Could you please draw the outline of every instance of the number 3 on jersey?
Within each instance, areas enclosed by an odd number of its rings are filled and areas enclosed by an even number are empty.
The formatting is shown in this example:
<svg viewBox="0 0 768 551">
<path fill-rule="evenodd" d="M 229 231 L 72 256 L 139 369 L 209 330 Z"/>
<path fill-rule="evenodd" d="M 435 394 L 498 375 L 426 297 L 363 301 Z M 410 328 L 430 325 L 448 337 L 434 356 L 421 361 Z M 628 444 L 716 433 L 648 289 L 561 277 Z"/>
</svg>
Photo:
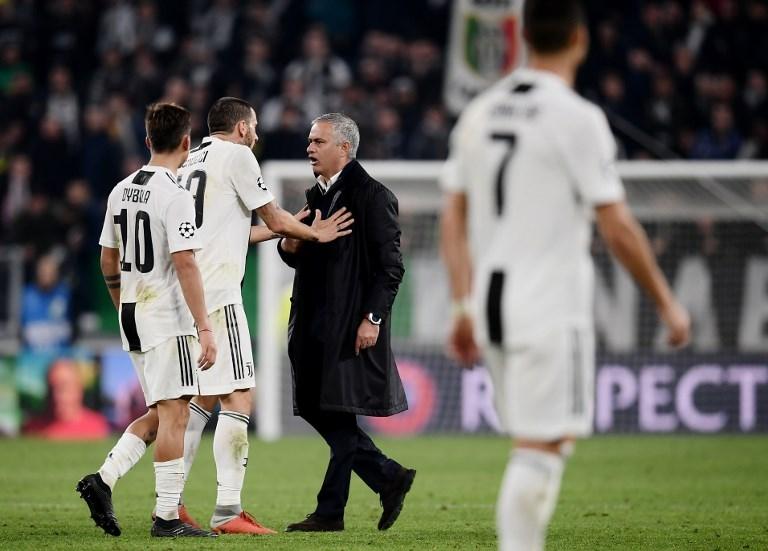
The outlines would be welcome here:
<svg viewBox="0 0 768 551">
<path fill-rule="evenodd" d="M 507 149 L 501 161 L 498 169 L 495 188 L 496 210 L 498 216 L 502 215 L 504 207 L 504 201 L 505 199 L 504 190 L 505 192 L 504 183 L 507 167 L 515 151 L 517 139 L 516 135 L 511 133 L 507 134 L 503 133 L 492 133 L 490 137 L 492 140 L 505 142 L 507 145 Z"/>
<path fill-rule="evenodd" d="M 149 213 L 140 210 L 136 214 L 134 224 L 134 245 L 133 250 L 136 267 L 140 273 L 147 273 L 153 270 L 154 264 L 154 253 L 151 234 L 150 221 Z M 120 226 L 120 230 L 123 256 L 120 262 L 121 271 L 131 272 L 132 264 L 128 261 L 127 257 L 129 226 L 128 221 L 127 209 L 122 209 L 119 215 L 113 215 L 114 224 Z M 144 244 L 142 248 L 141 243 L 142 239 Z M 144 252 L 142 260 L 142 249 Z M 142 229 L 140 232 L 140 225 Z"/>
<path fill-rule="evenodd" d="M 204 204 L 206 184 L 207 177 L 205 171 L 201 170 L 192 171 L 187 178 L 185 189 L 193 194 L 194 198 L 196 215 L 195 222 L 198 229 L 202 226 L 203 222 Z M 191 189 L 194 183 L 194 191 Z"/>
</svg>

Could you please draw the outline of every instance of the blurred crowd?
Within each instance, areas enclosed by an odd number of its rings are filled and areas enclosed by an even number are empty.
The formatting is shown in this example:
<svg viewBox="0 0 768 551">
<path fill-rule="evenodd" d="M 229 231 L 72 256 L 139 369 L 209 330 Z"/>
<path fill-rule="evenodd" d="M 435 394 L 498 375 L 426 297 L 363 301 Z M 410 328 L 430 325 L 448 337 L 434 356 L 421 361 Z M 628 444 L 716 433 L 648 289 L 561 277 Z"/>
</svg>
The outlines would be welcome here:
<svg viewBox="0 0 768 551">
<path fill-rule="evenodd" d="M 592 13 L 591 29 L 592 45 L 589 58 L 580 75 L 579 84 L 582 93 L 602 106 L 607 111 L 626 158 L 681 158 L 723 160 L 739 158 L 768 158 L 768 3 L 764 0 L 698 0 L 626 1 L 594 0 L 588 3 Z"/>
<path fill-rule="evenodd" d="M 88 269 L 92 271 L 102 219 L 103 202 L 113 184 L 147 160 L 142 119 L 145 105 L 156 100 L 175 101 L 193 110 L 193 139 L 205 136 L 205 113 L 217 96 L 236 95 L 255 105 L 259 119 L 257 154 L 260 160 L 304 158 L 309 120 L 326 111 L 343 111 L 358 121 L 361 131 L 361 159 L 444 159 L 453 120 L 441 101 L 451 0 L 48 0 L 0 0 L 0 243 L 22 245 L 30 294 L 64 297 L 69 320 L 90 309 Z M 626 158 L 669 158 L 722 159 L 768 158 L 768 4 L 765 0 L 596 0 L 588 2 L 593 46 L 578 83 L 581 92 L 605 108 Z M 53 333 L 75 335 L 76 329 Z"/>
</svg>

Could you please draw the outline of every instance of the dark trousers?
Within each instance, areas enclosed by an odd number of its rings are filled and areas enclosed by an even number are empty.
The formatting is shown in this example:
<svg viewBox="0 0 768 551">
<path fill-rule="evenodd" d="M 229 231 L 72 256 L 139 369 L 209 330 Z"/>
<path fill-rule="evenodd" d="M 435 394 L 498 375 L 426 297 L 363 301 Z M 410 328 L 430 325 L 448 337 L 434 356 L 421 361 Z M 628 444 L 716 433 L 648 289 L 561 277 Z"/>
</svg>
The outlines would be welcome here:
<svg viewBox="0 0 768 551">
<path fill-rule="evenodd" d="M 322 486 L 317 496 L 317 506 L 315 513 L 324 517 L 343 520 L 345 506 L 348 499 L 352 470 L 375 492 L 379 494 L 389 481 L 393 480 L 402 467 L 398 463 L 384 455 L 375 445 L 367 434 L 357 425 L 357 415 L 350 413 L 319 411 L 302 413 L 302 417 L 324 438 L 330 449 L 330 459 Z"/>
</svg>

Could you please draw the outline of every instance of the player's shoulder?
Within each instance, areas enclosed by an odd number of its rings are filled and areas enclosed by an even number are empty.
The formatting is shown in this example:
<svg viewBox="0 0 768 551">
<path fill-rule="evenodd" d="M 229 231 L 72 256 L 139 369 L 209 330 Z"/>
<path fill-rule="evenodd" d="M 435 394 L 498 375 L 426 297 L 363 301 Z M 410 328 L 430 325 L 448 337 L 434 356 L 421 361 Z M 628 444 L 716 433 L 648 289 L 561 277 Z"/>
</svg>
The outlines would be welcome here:
<svg viewBox="0 0 768 551">
<path fill-rule="evenodd" d="M 109 196 L 110 199 L 115 195 L 122 193 L 122 189 L 133 181 L 139 172 L 140 169 L 131 173 L 118 182 L 112 189 Z"/>
<path fill-rule="evenodd" d="M 577 137 L 580 141 L 590 135 L 610 133 L 608 122 L 605 113 L 599 106 L 587 99 L 572 91 L 569 102 L 563 106 L 561 113 L 564 121 L 568 121 L 566 127 L 570 129 Z"/>
<path fill-rule="evenodd" d="M 228 153 L 232 161 L 239 164 L 253 165 L 258 166 L 258 162 L 252 149 L 245 145 L 228 142 Z"/>
<path fill-rule="evenodd" d="M 133 183 L 145 167 L 136 170 L 126 176 L 118 182 L 115 185 L 110 192 L 108 199 L 110 203 L 118 199 L 123 195 L 123 191 L 125 188 Z"/>
</svg>

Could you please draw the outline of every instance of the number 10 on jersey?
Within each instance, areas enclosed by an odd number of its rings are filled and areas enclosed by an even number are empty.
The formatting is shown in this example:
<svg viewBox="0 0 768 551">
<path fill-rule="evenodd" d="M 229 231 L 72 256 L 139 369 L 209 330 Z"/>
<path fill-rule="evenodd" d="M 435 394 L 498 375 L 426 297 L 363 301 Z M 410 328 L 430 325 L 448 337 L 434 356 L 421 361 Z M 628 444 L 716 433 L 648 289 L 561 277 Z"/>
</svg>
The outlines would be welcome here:
<svg viewBox="0 0 768 551">
<path fill-rule="evenodd" d="M 136 214 L 133 226 L 134 228 L 133 236 L 134 240 L 133 255 L 137 270 L 142 273 L 148 273 L 154 268 L 154 253 L 151 234 L 150 217 L 146 211 L 139 210 Z M 114 224 L 119 225 L 122 244 L 122 257 L 120 263 L 121 271 L 131 272 L 133 263 L 129 262 L 128 251 L 129 222 L 127 209 L 122 209 L 119 215 L 113 215 Z M 142 258 L 142 249 L 144 253 Z"/>
</svg>

